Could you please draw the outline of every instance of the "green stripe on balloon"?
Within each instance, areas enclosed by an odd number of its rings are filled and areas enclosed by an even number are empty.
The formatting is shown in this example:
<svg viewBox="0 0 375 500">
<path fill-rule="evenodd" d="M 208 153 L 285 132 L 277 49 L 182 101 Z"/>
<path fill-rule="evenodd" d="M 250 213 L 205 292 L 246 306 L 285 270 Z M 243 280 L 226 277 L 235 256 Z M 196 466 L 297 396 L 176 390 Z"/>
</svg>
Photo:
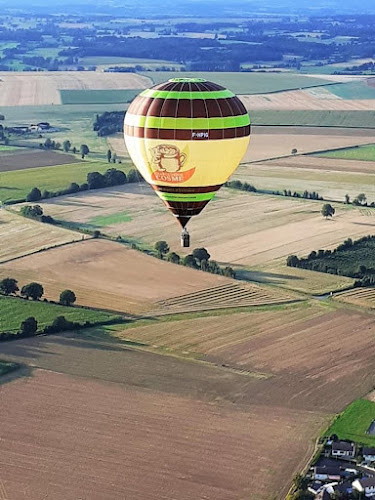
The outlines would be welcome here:
<svg viewBox="0 0 375 500">
<path fill-rule="evenodd" d="M 162 199 L 166 201 L 183 202 L 190 202 L 209 201 L 215 196 L 216 192 L 206 193 L 192 194 L 172 193 L 168 193 L 157 191 L 158 196 Z"/>
<path fill-rule="evenodd" d="M 139 96 L 152 98 L 175 99 L 214 99 L 231 98 L 236 96 L 230 90 L 215 91 L 181 91 L 181 92 L 153 90 L 154 89 L 149 89 L 142 92 Z"/>
<path fill-rule="evenodd" d="M 125 125 L 139 127 L 162 129 L 191 130 L 208 130 L 228 128 L 242 127 L 250 125 L 250 119 L 248 114 L 229 117 L 201 118 L 181 118 L 159 117 L 136 115 L 127 113 L 125 117 Z"/>
</svg>

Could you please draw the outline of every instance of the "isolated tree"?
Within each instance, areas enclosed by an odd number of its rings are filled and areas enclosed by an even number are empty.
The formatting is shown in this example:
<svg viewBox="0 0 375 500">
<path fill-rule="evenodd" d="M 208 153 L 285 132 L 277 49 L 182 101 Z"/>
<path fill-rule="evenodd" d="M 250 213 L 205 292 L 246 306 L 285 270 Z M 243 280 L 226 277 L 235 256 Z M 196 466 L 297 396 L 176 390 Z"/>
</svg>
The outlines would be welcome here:
<svg viewBox="0 0 375 500">
<path fill-rule="evenodd" d="M 21 322 L 20 334 L 26 336 L 30 336 L 35 334 L 37 330 L 38 325 L 37 321 L 34 317 L 30 317 Z"/>
<path fill-rule="evenodd" d="M 69 306 L 76 302 L 76 296 L 74 292 L 71 290 L 67 289 L 63 291 L 62 291 L 60 295 L 59 302 L 64 305 Z"/>
<path fill-rule="evenodd" d="M 67 154 L 70 150 L 71 146 L 71 142 L 69 140 L 65 140 L 63 143 L 63 149 Z"/>
<path fill-rule="evenodd" d="M 180 262 L 180 257 L 177 253 L 173 252 L 170 252 L 167 256 L 167 261 L 177 264 L 181 263 Z"/>
<path fill-rule="evenodd" d="M 295 148 L 293 148 L 291 152 L 292 152 L 293 155 L 297 154 L 298 150 Z"/>
<path fill-rule="evenodd" d="M 41 198 L 41 191 L 36 187 L 34 187 L 27 196 L 26 199 L 26 201 L 30 202 L 39 201 Z"/>
<path fill-rule="evenodd" d="M 108 149 L 107 154 L 107 160 L 109 164 L 111 161 L 112 154 L 110 149 L 109 151 Z"/>
<path fill-rule="evenodd" d="M 350 197 L 347 193 L 345 196 L 345 202 L 346 204 L 350 204 Z"/>
<path fill-rule="evenodd" d="M 26 205 L 22 207 L 20 211 L 23 216 L 30 217 L 41 217 L 43 214 L 43 210 L 41 206 L 39 205 Z"/>
<path fill-rule="evenodd" d="M 12 278 L 4 278 L 4 279 L 0 281 L 0 293 L 4 295 L 8 295 L 16 293 L 19 289 L 17 284 L 17 280 L 16 280 Z"/>
<path fill-rule="evenodd" d="M 77 152 L 77 148 L 75 146 L 72 148 L 72 151 L 75 155 Z"/>
<path fill-rule="evenodd" d="M 327 219 L 328 217 L 332 217 L 335 213 L 335 209 L 331 205 L 327 203 L 328 204 L 324 204 L 321 210 L 322 215 Z"/>
<path fill-rule="evenodd" d="M 95 230 L 93 233 L 93 238 L 95 239 L 99 238 L 101 234 L 100 230 Z"/>
<path fill-rule="evenodd" d="M 367 198 L 365 194 L 364 193 L 360 193 L 357 197 L 356 199 L 357 199 L 360 204 L 364 204 L 366 202 Z"/>
<path fill-rule="evenodd" d="M 43 296 L 44 290 L 42 285 L 38 283 L 34 282 L 32 282 L 22 287 L 21 291 L 21 295 L 27 298 L 27 299 L 32 298 L 33 300 L 37 300 L 41 298 Z"/>
<path fill-rule="evenodd" d="M 115 163 L 116 163 L 117 159 L 117 155 L 115 152 L 112 156 L 112 162 Z"/>
<path fill-rule="evenodd" d="M 202 260 L 204 260 L 209 261 L 210 257 L 211 257 L 207 250 L 204 248 L 197 248 L 193 250 L 193 253 L 194 259 L 195 257 L 200 264 Z"/>
<path fill-rule="evenodd" d="M 159 241 L 155 243 L 155 248 L 160 258 L 163 258 L 163 255 L 167 254 L 169 251 L 169 247 L 167 242 L 165 241 Z"/>
<path fill-rule="evenodd" d="M 82 144 L 80 148 L 80 151 L 82 159 L 84 159 L 87 154 L 89 154 L 90 151 L 87 145 L 86 144 Z"/>
<path fill-rule="evenodd" d="M 51 149 L 52 147 L 53 142 L 52 141 L 50 138 L 47 138 L 44 143 L 44 147 L 47 149 Z"/>
</svg>

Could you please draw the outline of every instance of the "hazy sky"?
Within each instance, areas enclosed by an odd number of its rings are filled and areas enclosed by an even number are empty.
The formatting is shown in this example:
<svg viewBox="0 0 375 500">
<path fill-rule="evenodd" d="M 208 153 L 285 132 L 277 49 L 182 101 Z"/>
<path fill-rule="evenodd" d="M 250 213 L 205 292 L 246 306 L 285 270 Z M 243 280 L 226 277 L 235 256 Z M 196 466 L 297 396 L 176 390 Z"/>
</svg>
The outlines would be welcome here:
<svg viewBox="0 0 375 500">
<path fill-rule="evenodd" d="M 185 15 L 202 13 L 202 15 L 241 14 L 251 15 L 251 13 L 273 10 L 278 13 L 283 12 L 287 13 L 301 11 L 313 13 L 333 13 L 340 14 L 367 12 L 375 12 L 375 0 L 256 0 L 203 0 L 152 0 L 95 0 L 60 0 L 56 3 L 48 0 L 0 0 L 0 5 L 7 9 L 21 7 L 29 11 L 38 10 L 36 11 L 47 10 L 52 13 L 58 9 L 61 13 L 65 8 L 71 12 L 84 11 L 89 5 L 92 12 L 114 12 L 127 14 L 136 12 L 140 15 L 147 14 L 153 15 L 163 13 L 173 15 L 177 13 Z"/>
</svg>

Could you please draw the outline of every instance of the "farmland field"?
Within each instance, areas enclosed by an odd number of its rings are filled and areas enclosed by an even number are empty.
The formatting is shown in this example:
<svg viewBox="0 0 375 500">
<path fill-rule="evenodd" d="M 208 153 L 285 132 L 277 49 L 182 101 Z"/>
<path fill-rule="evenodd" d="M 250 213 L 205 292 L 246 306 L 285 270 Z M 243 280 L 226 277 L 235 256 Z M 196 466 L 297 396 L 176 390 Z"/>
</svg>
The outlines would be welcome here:
<svg viewBox="0 0 375 500">
<path fill-rule="evenodd" d="M 368 234 L 374 226 L 374 216 L 362 214 L 360 209 L 344 205 L 336 206 L 337 213 L 333 219 L 326 221 L 321 214 L 322 202 L 277 196 L 259 195 L 227 189 L 222 189 L 214 200 L 207 206 L 202 214 L 191 221 L 189 227 L 192 237 L 192 248 L 207 247 L 213 259 L 238 265 L 255 267 L 273 263 L 284 262 L 289 254 L 307 255 L 312 249 L 333 248 L 348 237 L 356 238 Z M 112 216 L 119 217 L 125 213 L 127 222 L 117 223 L 108 218 L 109 225 L 103 231 L 115 236 L 119 235 L 152 245 L 163 236 L 173 251 L 179 253 L 183 252 L 179 245 L 179 229 L 173 217 L 149 187 L 144 184 L 130 184 L 116 188 L 52 199 L 42 203 L 45 213 L 56 218 L 81 224 L 92 224 L 95 216 Z"/>
<path fill-rule="evenodd" d="M 100 104 L 127 103 L 133 100 L 135 96 L 139 94 L 140 90 L 138 89 L 129 89 L 125 90 L 119 89 L 114 89 L 110 90 L 60 90 L 61 100 L 63 105 L 86 104 Z"/>
<path fill-rule="evenodd" d="M 1 155 L 0 172 L 19 170 L 49 166 L 54 166 L 78 163 L 82 163 L 79 157 L 68 154 L 64 154 L 51 151 L 43 151 L 21 148 L 12 148 L 12 154 L 7 154 L 5 153 Z"/>
<path fill-rule="evenodd" d="M 375 111 L 375 99 L 368 95 L 367 99 L 348 99 L 340 98 L 329 90 L 337 85 L 330 85 L 325 87 L 317 87 L 301 90 L 288 91 L 271 94 L 264 93 L 252 95 L 240 96 L 246 108 L 251 112 L 251 110 L 291 110 L 295 111 L 299 110 L 314 111 L 336 111 L 363 111 L 365 112 L 370 110 Z M 368 87 L 363 87 L 368 89 L 367 93 L 375 96 L 375 90 Z M 336 86 L 341 89 L 351 84 L 345 84 Z"/>
<path fill-rule="evenodd" d="M 27 195 L 33 187 L 38 187 L 41 191 L 45 190 L 54 191 L 65 189 L 73 182 L 81 184 L 86 182 L 88 173 L 96 171 L 102 173 L 112 166 L 105 162 L 95 161 L 85 160 L 87 161 L 48 167 L 36 168 L 11 171 L 1 173 L 0 198 L 2 202 L 25 199 Z M 9 165 L 27 166 L 29 159 L 32 164 L 39 161 L 38 156 L 34 154 L 25 155 L 21 164 L 17 159 L 20 155 L 12 156 L 9 161 Z M 130 165 L 126 163 L 120 164 L 115 167 L 125 172 L 129 170 Z M 36 157 L 34 162 L 34 155 Z"/>
<path fill-rule="evenodd" d="M 338 159 L 354 160 L 365 161 L 375 161 L 375 145 L 367 145 L 369 146 L 364 146 L 352 148 L 342 149 L 338 151 L 328 151 L 319 155 L 319 156 Z"/>
<path fill-rule="evenodd" d="M 270 418 L 269 408 L 260 404 L 242 406 L 209 398 L 210 392 L 205 397 L 194 390 L 192 382 L 205 386 L 204 378 L 210 377 L 213 388 L 210 393 L 220 392 L 219 384 L 230 385 L 211 369 L 203 370 L 193 366 L 172 366 L 165 360 L 164 370 L 168 377 L 163 376 L 150 355 L 140 364 L 138 353 L 108 352 L 109 356 L 122 354 L 108 359 L 104 350 L 64 346 L 57 350 L 52 343 L 39 344 L 23 343 L 25 350 L 47 349 L 51 357 L 59 358 L 57 370 L 72 355 L 76 365 L 90 366 L 87 362 L 94 355 L 91 367 L 104 362 L 110 367 L 117 364 L 128 374 L 127 365 L 132 364 L 132 370 L 138 372 L 142 365 L 147 370 L 143 374 L 141 387 L 136 387 L 127 380 L 122 384 L 89 379 L 86 372 L 84 378 L 42 370 L 35 370 L 32 378 L 16 380 L 2 387 L 1 419 L 2 457 L 1 486 L 10 498 L 21 498 L 27 489 L 29 500 L 37 500 L 51 494 L 54 500 L 83 497 L 98 500 L 129 497 L 133 500 L 169 498 L 171 492 L 181 500 L 196 498 L 214 498 L 218 500 L 233 500 L 250 497 L 264 500 L 275 495 L 280 498 L 286 493 L 290 480 L 302 462 L 307 460 L 313 449 L 313 438 L 328 421 L 326 414 L 274 407 Z M 156 378 L 163 380 L 162 389 L 144 390 L 146 383 L 158 386 Z M 186 392 L 184 385 L 190 385 L 193 393 L 187 397 L 179 394 Z M 185 380 L 173 381 L 178 368 Z M 145 364 L 146 360 L 156 373 L 152 374 Z M 45 359 L 38 359 L 36 364 L 44 364 Z M 176 385 L 176 393 L 167 393 Z M 100 378 L 102 367 L 95 370 Z M 24 437 L 26 424 L 29 438 Z"/>
<path fill-rule="evenodd" d="M 290 156 L 293 149 L 296 148 L 299 153 L 308 153 L 328 149 L 332 149 L 361 144 L 367 144 L 374 140 L 372 132 L 364 130 L 361 136 L 357 135 L 351 130 L 342 129 L 338 131 L 331 129 L 308 128 L 296 127 L 255 127 L 253 129 L 249 147 L 245 156 L 242 162 L 249 162 L 281 157 L 282 156 Z M 107 138 L 110 147 L 121 156 L 128 156 L 122 133 Z"/>
<path fill-rule="evenodd" d="M 364 100 L 375 99 L 375 88 L 367 84 L 367 81 L 361 80 L 362 81 L 349 82 L 344 85 L 340 84 L 330 86 L 329 89 L 335 95 L 342 99 L 349 100 Z"/>
<path fill-rule="evenodd" d="M 372 436 L 366 433 L 372 422 L 375 421 L 375 403 L 364 399 L 360 399 L 355 401 L 339 416 L 325 433 L 328 436 L 335 434 L 337 435 L 339 439 L 348 440 L 370 446 L 375 446 L 375 436 Z"/>
<path fill-rule="evenodd" d="M 183 77 L 197 77 L 206 79 L 228 88 L 237 94 L 243 95 L 250 94 L 261 94 L 271 92 L 275 92 L 288 89 L 296 89 L 318 85 L 324 85 L 331 82 L 323 78 L 306 76 L 297 74 L 275 74 L 257 73 L 203 72 L 183 72 Z M 143 76 L 153 79 L 154 84 L 161 83 L 175 77 L 181 77 L 181 72 L 148 72 L 140 72 Z"/>
<path fill-rule="evenodd" d="M 110 73 L 80 72 L 76 71 L 74 72 L 49 72 L 31 73 L 23 72 L 19 73 L 15 72 L 0 72 L 1 84 L 2 91 L 0 97 L 0 106 L 25 106 L 56 105 L 61 104 L 60 90 L 100 90 L 145 88 L 149 86 L 150 80 L 142 76 L 131 73 Z"/>
<path fill-rule="evenodd" d="M 2 262 L 21 256 L 33 253 L 42 249 L 49 248 L 54 246 L 82 240 L 83 236 L 79 233 L 35 221 L 9 212 L 5 210 L 0 210 L 0 239 L 1 243 L 0 250 L 0 262 Z"/>
<path fill-rule="evenodd" d="M 232 282 L 228 278 L 201 272 L 159 260 L 128 248 L 118 243 L 101 240 L 90 240 L 67 246 L 50 250 L 46 253 L 38 254 L 0 265 L 0 277 L 13 276 L 21 283 L 37 281 L 44 285 L 46 297 L 56 300 L 63 289 L 70 288 L 76 292 L 78 304 L 117 311 L 137 313 L 146 311 L 154 307 L 154 302 L 176 296 Z"/>
<path fill-rule="evenodd" d="M 371 308 L 375 309 L 375 288 L 360 288 L 356 288 L 356 289 L 345 292 L 335 295 L 335 300 L 337 300 L 351 304 L 364 307 Z"/>
<path fill-rule="evenodd" d="M 0 332 L 7 332 L 16 333 L 20 328 L 22 321 L 29 317 L 35 317 L 38 323 L 38 331 L 40 331 L 46 326 L 52 323 L 55 318 L 59 316 L 63 316 L 68 320 L 75 322 L 84 323 L 87 321 L 93 322 L 104 322 L 115 318 L 115 316 L 100 312 L 82 308 L 66 307 L 61 305 L 51 304 L 35 301 L 29 301 L 24 299 L 12 297 L 0 296 Z"/>
<path fill-rule="evenodd" d="M 345 111 L 343 110 L 337 111 L 301 110 L 294 110 L 289 108 L 286 110 L 270 109 L 272 110 L 263 109 L 249 110 L 251 121 L 253 124 L 260 125 L 285 126 L 333 127 L 358 128 L 375 128 L 375 111 Z M 243 99 L 245 106 L 247 102 Z"/>
</svg>

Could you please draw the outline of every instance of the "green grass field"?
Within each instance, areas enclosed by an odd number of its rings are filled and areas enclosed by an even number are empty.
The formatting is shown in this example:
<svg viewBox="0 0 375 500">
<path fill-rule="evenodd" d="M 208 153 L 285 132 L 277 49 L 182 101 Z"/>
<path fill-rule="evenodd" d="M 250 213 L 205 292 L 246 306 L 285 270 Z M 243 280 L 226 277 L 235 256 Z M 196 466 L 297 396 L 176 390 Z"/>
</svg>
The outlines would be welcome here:
<svg viewBox="0 0 375 500">
<path fill-rule="evenodd" d="M 0 145 L 0 152 L 4 152 L 13 151 L 19 149 L 19 148 L 11 146 Z"/>
<path fill-rule="evenodd" d="M 0 332 L 11 332 L 16 333 L 19 329 L 22 321 L 31 316 L 35 317 L 38 322 L 38 331 L 42 330 L 45 326 L 50 325 L 57 316 L 62 316 L 71 321 L 83 323 L 89 321 L 93 323 L 109 321 L 118 317 L 113 315 L 98 311 L 80 308 L 68 307 L 36 301 L 28 301 L 23 299 L 11 297 L 0 296 Z"/>
<path fill-rule="evenodd" d="M 0 360 L 0 377 L 6 374 L 16 370 L 21 366 L 17 363 L 5 361 Z"/>
<path fill-rule="evenodd" d="M 125 222 L 128 222 L 132 220 L 131 216 L 125 212 L 120 212 L 112 214 L 93 217 L 90 221 L 89 224 L 99 227 L 104 227 Z"/>
<path fill-rule="evenodd" d="M 141 74 L 152 79 L 155 84 L 164 82 L 171 78 L 178 77 L 197 77 L 209 80 L 228 88 L 237 94 L 241 94 L 246 95 L 272 92 L 290 89 L 296 89 L 327 84 L 330 81 L 320 78 L 310 77 L 298 74 L 282 73 L 275 74 L 267 73 L 262 73 L 210 72 L 141 72 Z"/>
<path fill-rule="evenodd" d="M 367 400 L 360 399 L 354 402 L 340 415 L 337 418 L 326 432 L 325 435 L 328 436 L 335 434 L 341 439 L 350 440 L 361 444 L 373 446 L 375 445 L 375 437 L 366 433 L 370 425 L 375 418 L 375 403 Z"/>
<path fill-rule="evenodd" d="M 108 169 L 116 166 L 107 162 L 93 161 L 87 161 L 83 163 L 78 163 L 49 167 L 45 167 L 12 171 L 0 173 L 0 200 L 4 202 L 15 200 L 24 199 L 33 187 L 38 187 L 41 191 L 45 190 L 54 191 L 65 189 L 73 182 L 80 184 L 86 182 L 87 174 L 95 171 L 103 173 Z M 131 167 L 130 163 L 116 164 L 117 169 L 127 172 Z"/>
<path fill-rule="evenodd" d="M 322 157 L 342 159 L 348 160 L 371 161 L 375 161 L 375 144 L 373 145 L 369 145 L 349 148 L 331 151 L 324 153 L 315 155 Z"/>
<path fill-rule="evenodd" d="M 343 99 L 350 100 L 375 99 L 375 88 L 371 87 L 362 81 L 348 82 L 350 83 L 331 85 L 328 90 L 337 96 Z"/>
<path fill-rule="evenodd" d="M 375 111 L 331 111 L 301 110 L 295 110 L 291 111 L 285 110 L 276 111 L 272 110 L 250 111 L 250 117 L 252 124 L 256 125 L 293 126 L 306 126 L 329 127 L 360 128 L 375 128 Z"/>
<path fill-rule="evenodd" d="M 134 97 L 140 93 L 140 89 L 113 89 L 111 90 L 60 90 L 61 100 L 64 105 L 91 104 L 111 104 L 115 103 L 124 104 L 131 102 L 134 98 Z"/>
</svg>

